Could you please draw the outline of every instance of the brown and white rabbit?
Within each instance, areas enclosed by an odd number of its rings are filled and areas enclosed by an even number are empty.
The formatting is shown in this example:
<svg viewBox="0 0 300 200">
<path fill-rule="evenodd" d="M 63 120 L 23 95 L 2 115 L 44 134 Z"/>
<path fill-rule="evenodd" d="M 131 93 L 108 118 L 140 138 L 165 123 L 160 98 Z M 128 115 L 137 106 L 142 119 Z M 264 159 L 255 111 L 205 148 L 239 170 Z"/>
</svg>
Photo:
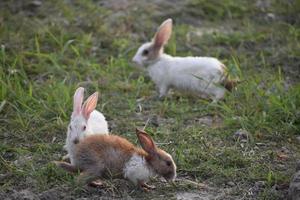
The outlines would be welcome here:
<svg viewBox="0 0 300 200">
<path fill-rule="evenodd" d="M 94 181 L 109 175 L 121 175 L 143 189 L 151 189 L 152 187 L 146 184 L 151 176 L 159 175 L 163 177 L 168 181 L 173 181 L 176 177 L 176 166 L 171 155 L 162 150 L 157 147 L 151 137 L 144 131 L 136 129 L 137 136 L 142 148 L 137 147 L 124 138 L 116 135 L 91 135 L 83 139 L 77 144 L 74 165 L 64 162 L 55 161 L 56 165 L 70 172 L 82 171 L 78 178 L 79 183 L 91 183 Z"/>
<path fill-rule="evenodd" d="M 226 66 L 217 59 L 213 57 L 174 57 L 164 53 L 164 48 L 171 36 L 172 30 L 172 19 L 167 19 L 159 27 L 151 42 L 148 42 L 140 46 L 132 60 L 140 66 L 148 67 L 146 69 L 149 75 L 156 85 L 159 92 L 159 97 L 165 96 L 171 87 L 179 90 L 191 92 L 205 98 L 209 98 L 215 100 L 223 99 L 225 92 L 225 88 L 229 89 L 235 85 L 233 81 L 227 80 Z"/>
</svg>

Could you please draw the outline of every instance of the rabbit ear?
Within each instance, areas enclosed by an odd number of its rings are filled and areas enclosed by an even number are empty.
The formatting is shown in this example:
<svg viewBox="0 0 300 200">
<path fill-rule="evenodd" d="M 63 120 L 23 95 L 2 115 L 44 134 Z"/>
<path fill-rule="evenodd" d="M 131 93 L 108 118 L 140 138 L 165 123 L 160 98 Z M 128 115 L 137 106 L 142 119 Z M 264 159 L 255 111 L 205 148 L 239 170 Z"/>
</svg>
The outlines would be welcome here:
<svg viewBox="0 0 300 200">
<path fill-rule="evenodd" d="M 86 120 L 88 120 L 90 115 L 92 111 L 94 111 L 97 105 L 98 96 L 98 92 L 96 92 L 90 96 L 85 102 L 82 109 L 82 114 Z"/>
<path fill-rule="evenodd" d="M 156 151 L 156 146 L 154 142 L 150 136 L 145 132 L 141 130 L 137 129 L 136 128 L 136 133 L 140 143 L 143 149 L 148 153 L 153 155 Z"/>
<path fill-rule="evenodd" d="M 164 21 L 160 26 L 154 37 L 153 42 L 154 40 L 154 46 L 156 49 L 160 49 L 167 43 L 171 36 L 172 32 L 172 19 L 168 19 Z"/>
<path fill-rule="evenodd" d="M 74 102 L 73 107 L 73 114 L 71 115 L 76 115 L 80 114 L 82 106 L 82 104 L 84 96 L 84 89 L 83 87 L 79 87 L 75 92 L 74 97 L 73 104 Z"/>
</svg>

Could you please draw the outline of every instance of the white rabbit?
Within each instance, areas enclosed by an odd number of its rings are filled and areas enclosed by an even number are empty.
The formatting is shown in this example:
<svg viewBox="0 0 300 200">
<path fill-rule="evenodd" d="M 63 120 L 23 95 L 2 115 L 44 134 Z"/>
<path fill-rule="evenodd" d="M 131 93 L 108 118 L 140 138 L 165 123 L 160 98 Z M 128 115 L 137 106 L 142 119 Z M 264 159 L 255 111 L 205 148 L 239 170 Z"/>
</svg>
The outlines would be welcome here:
<svg viewBox="0 0 300 200">
<path fill-rule="evenodd" d="M 146 66 L 150 77 L 155 83 L 159 92 L 159 97 L 165 96 L 172 87 L 177 89 L 194 93 L 205 98 L 210 98 L 214 100 L 218 100 L 223 98 L 226 91 L 224 87 L 230 89 L 232 82 L 227 80 L 225 65 L 221 63 L 218 59 L 211 57 L 173 57 L 164 53 L 164 46 L 168 41 L 171 36 L 172 30 L 172 19 L 168 19 L 162 23 L 151 42 L 146 43 L 141 46 L 133 58 L 133 61 L 139 65 Z"/>
<path fill-rule="evenodd" d="M 71 116 L 71 120 L 69 124 L 67 134 L 66 143 L 64 148 L 67 150 L 68 154 L 63 159 L 70 158 L 70 162 L 73 163 L 74 161 L 74 151 L 75 144 L 79 142 L 80 140 L 88 135 L 95 134 L 107 134 L 109 133 L 108 129 L 108 125 L 106 120 L 103 114 L 95 109 L 97 104 L 98 96 L 98 92 L 96 92 L 89 97 L 85 102 L 83 106 L 82 106 L 84 95 L 84 88 L 80 87 L 76 91 L 74 95 L 74 100 L 73 111 Z"/>
</svg>

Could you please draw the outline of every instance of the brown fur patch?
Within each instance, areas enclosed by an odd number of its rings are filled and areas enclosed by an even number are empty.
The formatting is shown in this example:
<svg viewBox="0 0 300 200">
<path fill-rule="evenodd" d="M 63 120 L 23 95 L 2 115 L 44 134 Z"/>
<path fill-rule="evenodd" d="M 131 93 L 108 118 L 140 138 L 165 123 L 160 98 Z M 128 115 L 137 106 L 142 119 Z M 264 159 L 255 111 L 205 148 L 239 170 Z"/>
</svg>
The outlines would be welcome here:
<svg viewBox="0 0 300 200">
<path fill-rule="evenodd" d="M 239 80 L 231 80 L 225 79 L 224 83 L 223 81 L 223 85 L 228 91 L 232 91 L 240 82 Z"/>
<path fill-rule="evenodd" d="M 148 155 L 142 150 L 136 147 L 126 139 L 115 135 L 92 135 L 87 137 L 78 144 L 76 154 L 76 159 L 78 167 L 88 174 L 93 177 L 119 176 L 123 173 L 123 169 L 126 163 L 131 157 L 135 153 L 136 153 L 142 156 Z"/>
<path fill-rule="evenodd" d="M 232 91 L 240 82 L 239 80 L 233 80 L 229 79 L 228 72 L 228 71 L 227 67 L 223 64 L 221 64 L 221 67 L 224 71 L 225 76 L 224 80 L 222 84 L 228 91 Z"/>
</svg>

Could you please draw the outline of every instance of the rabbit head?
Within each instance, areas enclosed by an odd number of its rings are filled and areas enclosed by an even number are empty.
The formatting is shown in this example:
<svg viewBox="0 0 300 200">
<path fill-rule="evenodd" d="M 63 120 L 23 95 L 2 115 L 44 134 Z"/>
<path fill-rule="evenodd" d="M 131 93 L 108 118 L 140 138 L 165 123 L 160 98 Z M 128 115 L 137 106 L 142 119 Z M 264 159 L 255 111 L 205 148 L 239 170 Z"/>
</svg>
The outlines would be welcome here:
<svg viewBox="0 0 300 200">
<path fill-rule="evenodd" d="M 73 112 L 72 114 L 70 123 L 68 127 L 68 140 L 74 143 L 78 143 L 83 137 L 85 137 L 88 132 L 91 131 L 87 123 L 91 113 L 95 110 L 97 104 L 98 96 L 98 92 L 96 92 L 89 97 L 84 103 L 82 106 L 82 104 L 84 96 L 84 88 L 80 87 L 76 91 L 74 95 L 74 99 Z"/>
<path fill-rule="evenodd" d="M 173 181 L 176 177 L 176 166 L 171 155 L 167 153 L 163 150 L 158 148 L 155 144 L 152 138 L 145 132 L 141 130 L 137 129 L 136 128 L 136 133 L 139 141 L 143 149 L 147 152 L 148 156 L 146 156 L 146 159 L 148 163 L 154 172 L 159 175 L 163 177 L 168 181 Z"/>
<path fill-rule="evenodd" d="M 148 42 L 140 46 L 132 60 L 136 63 L 141 66 L 145 66 L 154 62 L 163 54 L 164 45 L 167 44 L 167 43 L 171 36 L 172 30 L 172 19 L 166 19 L 160 26 L 151 42 Z"/>
</svg>

